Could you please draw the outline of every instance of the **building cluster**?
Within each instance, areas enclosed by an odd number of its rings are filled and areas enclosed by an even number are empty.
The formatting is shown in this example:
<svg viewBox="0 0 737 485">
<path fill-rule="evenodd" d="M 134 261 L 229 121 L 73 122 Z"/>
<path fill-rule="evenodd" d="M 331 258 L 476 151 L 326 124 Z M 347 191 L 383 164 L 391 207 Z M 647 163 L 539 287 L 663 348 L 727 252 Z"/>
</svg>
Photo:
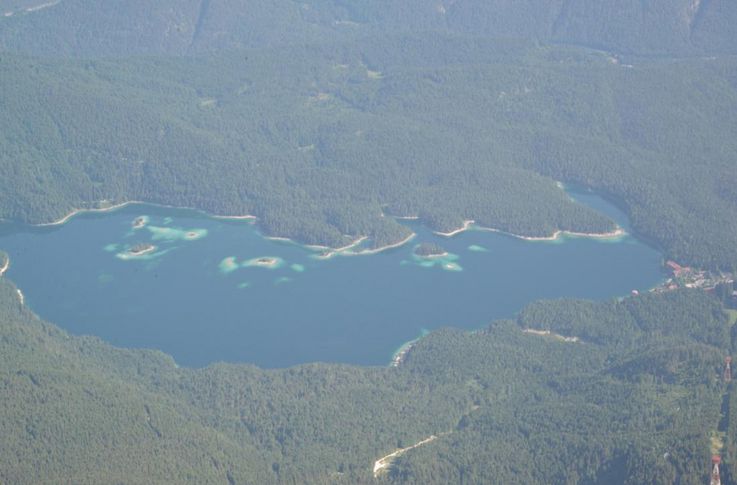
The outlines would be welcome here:
<svg viewBox="0 0 737 485">
<path fill-rule="evenodd" d="M 682 266 L 673 261 L 666 261 L 666 268 L 671 272 L 671 276 L 658 286 L 650 291 L 657 292 L 661 292 L 670 291 L 682 288 L 699 288 L 708 291 L 712 291 L 720 284 L 734 284 L 735 275 L 731 273 L 717 272 L 693 268 L 686 266 Z M 737 291 L 732 291 L 732 298 L 737 298 Z"/>
</svg>

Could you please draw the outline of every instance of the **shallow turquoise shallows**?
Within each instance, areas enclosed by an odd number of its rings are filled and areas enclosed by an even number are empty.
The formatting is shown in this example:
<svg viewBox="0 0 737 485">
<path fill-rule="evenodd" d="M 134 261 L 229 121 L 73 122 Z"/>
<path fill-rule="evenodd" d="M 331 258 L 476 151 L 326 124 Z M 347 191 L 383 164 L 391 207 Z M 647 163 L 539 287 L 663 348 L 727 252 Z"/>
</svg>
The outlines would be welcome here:
<svg viewBox="0 0 737 485">
<path fill-rule="evenodd" d="M 199 366 L 218 361 L 254 363 L 264 367 L 282 367 L 316 361 L 387 365 L 401 344 L 444 325 L 478 330 L 497 318 L 512 317 L 527 303 L 540 298 L 576 297 L 602 299 L 627 295 L 634 289 L 647 290 L 662 280 L 660 253 L 628 235 L 613 242 L 573 237 L 554 242 L 525 241 L 493 232 L 473 230 L 448 238 L 438 236 L 418 224 L 409 224 L 418 236 L 404 246 L 372 255 L 317 258 L 318 252 L 287 242 L 265 239 L 250 222 L 210 218 L 197 212 L 134 204 L 113 212 L 80 214 L 61 226 L 38 228 L 8 224 L 0 225 L 0 247 L 12 258 L 8 275 L 24 293 L 26 303 L 41 316 L 76 334 L 96 335 L 117 346 L 155 348 L 171 354 L 180 365 Z M 619 211 L 592 194 L 574 193 L 576 199 L 606 213 L 627 229 L 626 220 Z M 413 257 L 413 246 L 422 242 L 437 243 L 449 254 L 436 260 Z"/>
</svg>

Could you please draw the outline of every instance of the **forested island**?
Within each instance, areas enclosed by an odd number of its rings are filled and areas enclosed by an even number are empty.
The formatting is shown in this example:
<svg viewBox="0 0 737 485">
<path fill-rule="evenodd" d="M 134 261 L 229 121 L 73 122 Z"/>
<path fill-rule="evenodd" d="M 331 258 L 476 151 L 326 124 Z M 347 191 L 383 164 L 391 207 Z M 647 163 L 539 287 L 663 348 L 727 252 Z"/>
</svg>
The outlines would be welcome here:
<svg viewBox="0 0 737 485">
<path fill-rule="evenodd" d="M 144 243 L 140 243 L 133 246 L 126 253 L 131 256 L 141 256 L 145 254 L 153 252 L 157 249 L 155 245 L 151 244 Z"/>
<path fill-rule="evenodd" d="M 280 259 L 275 257 L 260 257 L 249 261 L 245 263 L 250 266 L 254 266 L 267 267 L 267 268 L 276 266 L 280 263 Z"/>
<path fill-rule="evenodd" d="M 440 246 L 436 244 L 430 243 L 421 243 L 413 248 L 413 253 L 417 256 L 425 258 L 441 257 L 447 255 L 448 253 L 445 249 Z"/>
<path fill-rule="evenodd" d="M 144 216 L 140 216 L 135 219 L 132 224 L 133 229 L 139 229 L 145 227 L 148 221 L 146 217 Z"/>
</svg>

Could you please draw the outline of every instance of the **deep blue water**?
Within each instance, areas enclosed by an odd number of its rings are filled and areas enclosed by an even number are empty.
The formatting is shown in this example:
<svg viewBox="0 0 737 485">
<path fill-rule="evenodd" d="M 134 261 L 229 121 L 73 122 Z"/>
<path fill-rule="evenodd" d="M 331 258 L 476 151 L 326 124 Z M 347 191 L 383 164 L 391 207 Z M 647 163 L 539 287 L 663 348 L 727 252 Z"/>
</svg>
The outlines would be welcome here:
<svg viewBox="0 0 737 485">
<path fill-rule="evenodd" d="M 419 224 L 409 223 L 418 236 L 405 246 L 370 256 L 338 256 L 325 261 L 314 257 L 317 253 L 295 244 L 264 239 L 250 222 L 213 219 L 197 212 L 135 204 L 107 214 L 80 213 L 64 225 L 40 228 L 8 224 L 0 225 L 0 247 L 10 255 L 12 266 L 7 274 L 23 291 L 27 304 L 42 317 L 76 334 L 94 334 L 117 346 L 156 348 L 171 354 L 180 365 L 199 366 L 218 361 L 254 363 L 264 367 L 281 367 L 316 361 L 387 365 L 397 348 L 427 330 L 448 326 L 477 329 L 498 318 L 511 317 L 530 301 L 543 298 L 572 297 L 603 299 L 629 294 L 632 289 L 647 290 L 662 280 L 660 253 L 629 236 L 617 242 L 572 238 L 559 242 L 530 242 L 491 232 L 469 231 L 450 238 L 438 237 Z M 432 265 L 412 256 L 414 244 L 433 241 L 448 250 L 451 256 Z M 606 213 L 626 227 L 625 217 L 615 208 L 592 194 L 577 193 L 575 198 Z M 154 244 L 156 251 L 137 258 L 120 258 L 135 244 Z M 281 258 L 276 269 L 245 264 L 260 257 Z M 145 214 L 149 219 L 145 227 L 133 230 L 131 221 Z"/>
</svg>

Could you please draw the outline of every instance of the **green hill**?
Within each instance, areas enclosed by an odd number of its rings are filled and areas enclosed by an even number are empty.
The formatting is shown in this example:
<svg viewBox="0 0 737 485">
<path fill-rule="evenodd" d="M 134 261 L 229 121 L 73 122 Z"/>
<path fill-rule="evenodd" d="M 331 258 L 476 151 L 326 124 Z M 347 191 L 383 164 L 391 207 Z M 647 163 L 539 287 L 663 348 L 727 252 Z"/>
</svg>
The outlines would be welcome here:
<svg viewBox="0 0 737 485">
<path fill-rule="evenodd" d="M 711 55 L 719 53 L 735 53 L 737 36 L 737 6 L 730 0 L 693 1 L 682 0 L 598 2 L 594 4 L 585 0 L 503 0 L 481 1 L 412 0 L 401 2 L 382 0 L 363 2 L 340 0 L 314 0 L 299 2 L 280 0 L 269 2 L 222 0 L 161 1 L 144 3 L 125 0 L 112 6 L 89 0 L 12 0 L 1 8 L 11 16 L 0 17 L 0 48 L 42 55 L 101 56 L 122 56 L 136 54 L 158 54 L 179 55 L 236 49 L 340 40 L 400 33 L 413 34 L 430 31 L 490 38 L 513 38 L 589 46 L 626 54 L 653 55 Z"/>
<path fill-rule="evenodd" d="M 633 230 L 678 262 L 713 269 L 737 270 L 737 3 L 730 0 L 599 1 L 575 0 L 240 1 L 228 0 L 90 1 L 0 0 L 0 219 L 38 223 L 56 221 L 76 208 L 96 208 L 133 200 L 195 208 L 222 215 L 255 214 L 264 233 L 337 247 L 363 235 L 376 247 L 401 240 L 411 231 L 391 216 L 416 216 L 433 230 L 450 231 L 468 220 L 516 234 L 541 237 L 557 230 L 598 233 L 615 227 L 607 217 L 572 201 L 556 181 L 593 188 L 629 214 Z M 0 484 L 192 483 L 263 484 L 386 483 L 699 484 L 707 481 L 711 437 L 723 434 L 725 473 L 735 475 L 735 390 L 720 381 L 724 355 L 732 354 L 737 333 L 716 297 L 700 291 L 683 291 L 603 302 L 561 300 L 532 303 L 512 321 L 496 321 L 480 332 L 441 329 L 420 340 L 397 368 L 314 364 L 275 370 L 221 363 L 201 369 L 181 368 L 161 351 L 117 349 L 95 338 L 70 335 L 23 307 L 12 282 L 0 277 Z"/>
<path fill-rule="evenodd" d="M 279 370 L 263 370 L 247 365 L 213 365 L 200 370 L 181 368 L 161 352 L 116 349 L 95 338 L 71 336 L 51 324 L 45 323 L 19 304 L 12 284 L 0 279 L 0 482 L 5 483 L 395 483 L 486 483 L 523 477 L 530 483 L 606 483 L 610 474 L 629 478 L 625 483 L 701 483 L 709 452 L 708 435 L 718 425 L 722 394 L 719 369 L 730 344 L 727 318 L 716 300 L 700 292 L 675 293 L 616 302 L 541 302 L 522 312 L 517 323 L 503 320 L 476 334 L 449 329 L 435 332 L 419 342 L 399 367 L 373 368 L 314 364 Z M 400 456 L 374 480 L 373 462 L 399 448 L 408 447 L 433 435 L 439 438 Z M 565 342 L 555 337 L 522 333 L 522 328 L 580 331 L 581 342 Z M 596 343 L 605 334 L 607 343 Z"/>
<path fill-rule="evenodd" d="M 251 50 L 205 57 L 83 61 L 39 60 L 5 53 L 0 60 L 0 171 L 0 217 L 36 223 L 59 219 L 75 208 L 131 200 L 194 207 L 218 214 L 256 214 L 266 233 L 335 246 L 363 234 L 379 245 L 402 240 L 410 231 L 384 215 L 419 215 L 431 228 L 448 231 L 473 218 L 479 224 L 523 235 L 548 235 L 558 229 L 586 232 L 611 230 L 611 221 L 570 201 L 553 179 L 590 186 L 615 199 L 630 214 L 635 229 L 679 261 L 706 267 L 737 268 L 737 238 L 734 157 L 737 152 L 737 66 L 733 59 L 637 62 L 633 67 L 613 63 L 606 54 L 577 48 L 540 47 L 518 42 L 491 42 L 463 37 L 431 35 L 289 48 Z"/>
</svg>

